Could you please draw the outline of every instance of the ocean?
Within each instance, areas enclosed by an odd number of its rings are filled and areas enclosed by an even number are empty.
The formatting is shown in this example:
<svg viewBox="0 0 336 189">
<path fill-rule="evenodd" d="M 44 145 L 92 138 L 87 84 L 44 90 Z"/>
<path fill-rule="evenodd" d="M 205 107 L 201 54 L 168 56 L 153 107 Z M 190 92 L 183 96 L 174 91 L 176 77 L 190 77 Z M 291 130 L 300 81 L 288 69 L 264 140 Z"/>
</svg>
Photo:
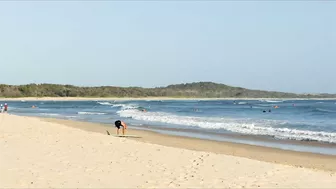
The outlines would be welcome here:
<svg viewBox="0 0 336 189">
<path fill-rule="evenodd" d="M 115 120 L 121 119 L 134 128 L 154 131 L 167 134 L 199 138 L 203 139 L 234 142 L 279 148 L 283 149 L 336 155 L 336 100 L 219 100 L 141 100 L 125 101 L 120 100 L 116 101 L 13 101 L 7 102 L 9 106 L 9 113 L 19 115 L 41 117 L 48 117 L 73 120 L 110 124 L 113 129 Z"/>
</svg>

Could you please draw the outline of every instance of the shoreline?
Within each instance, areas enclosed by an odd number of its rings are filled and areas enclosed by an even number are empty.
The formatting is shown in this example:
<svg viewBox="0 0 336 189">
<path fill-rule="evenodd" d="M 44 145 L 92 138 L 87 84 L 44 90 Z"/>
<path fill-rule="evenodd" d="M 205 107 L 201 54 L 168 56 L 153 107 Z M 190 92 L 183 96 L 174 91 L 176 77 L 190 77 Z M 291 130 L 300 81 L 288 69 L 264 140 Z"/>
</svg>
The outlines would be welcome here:
<svg viewBox="0 0 336 189">
<path fill-rule="evenodd" d="M 181 128 L 156 127 L 147 125 L 143 125 L 139 126 L 132 126 L 133 129 L 140 130 L 145 130 L 162 133 L 163 133 L 164 135 L 167 130 L 167 133 L 174 132 L 191 133 L 200 134 L 204 134 L 207 136 L 219 137 L 223 137 L 231 139 L 242 140 L 251 140 L 260 142 L 273 143 L 294 145 L 298 145 L 316 147 L 328 148 L 335 147 L 336 149 L 336 143 L 331 143 L 315 141 L 292 140 L 290 139 L 276 139 L 270 136 L 266 135 L 253 135 L 238 133 L 219 133 L 209 132 L 205 130 L 200 131 L 191 129 Z M 195 138 L 195 137 L 190 136 L 186 136 L 186 137 Z M 214 138 L 214 141 L 218 141 L 217 139 L 215 140 Z M 105 124 L 103 123 L 97 123 L 100 124 Z M 165 134 L 167 135 L 172 135 L 170 134 Z M 55 118 L 58 119 L 62 119 L 60 118 Z M 65 119 L 63 120 L 67 120 L 69 119 Z M 72 120 L 75 121 L 77 120 Z M 94 123 L 96 122 L 91 122 Z M 223 140 L 218 140 L 221 141 Z"/>
<path fill-rule="evenodd" d="M 131 130 L 127 131 L 127 134 L 140 136 L 143 138 L 129 138 L 129 139 L 152 144 L 156 144 L 171 147 L 211 153 L 228 155 L 262 161 L 265 162 L 294 166 L 295 167 L 315 169 L 336 172 L 336 155 L 330 155 L 307 152 L 301 152 L 268 147 L 222 141 L 218 141 L 194 138 L 183 136 L 177 136 L 159 133 L 152 131 L 141 130 L 132 128 Z M 67 120 L 52 118 L 47 118 L 35 117 L 44 121 L 60 124 L 90 132 L 100 133 L 104 135 L 107 135 L 106 131 L 109 131 L 112 135 L 115 134 L 115 128 L 111 125 L 96 123 Z"/>
<path fill-rule="evenodd" d="M 196 98 L 192 97 L 188 98 L 180 97 L 182 98 L 176 97 L 141 97 L 137 98 L 119 97 L 26 97 L 12 98 L 8 98 L 0 97 L 0 101 L 97 101 L 95 100 L 110 101 L 112 100 L 117 101 L 127 101 L 148 100 L 198 100 L 202 101 L 204 100 L 209 101 L 214 100 L 336 100 L 336 98 Z"/>
<path fill-rule="evenodd" d="M 333 155 L 336 156 L 336 143 L 327 143 L 315 141 L 303 141 L 287 139 L 276 139 L 269 136 L 251 135 L 247 135 L 235 133 L 212 133 L 205 131 L 200 131 L 187 129 L 165 128 L 157 128 L 150 126 L 143 125 L 141 126 L 132 126 L 132 129 L 148 131 L 165 135 L 192 138 L 204 140 L 214 141 L 221 142 L 226 142 L 238 144 L 245 144 L 255 146 L 266 147 L 284 150 L 299 152 L 303 152 L 317 154 Z"/>
</svg>

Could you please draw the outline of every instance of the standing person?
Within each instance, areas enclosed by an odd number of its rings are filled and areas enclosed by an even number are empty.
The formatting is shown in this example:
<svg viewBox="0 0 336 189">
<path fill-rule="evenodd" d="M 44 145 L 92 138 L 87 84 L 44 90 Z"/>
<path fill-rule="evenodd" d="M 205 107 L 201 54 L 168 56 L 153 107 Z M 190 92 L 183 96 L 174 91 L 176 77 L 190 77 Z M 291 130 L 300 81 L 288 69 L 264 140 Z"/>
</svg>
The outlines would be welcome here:
<svg viewBox="0 0 336 189">
<path fill-rule="evenodd" d="M 6 102 L 4 105 L 4 111 L 6 114 L 8 110 L 8 106 Z"/>
<path fill-rule="evenodd" d="M 2 114 L 4 110 L 3 108 L 4 108 L 2 103 L 0 106 L 0 110 Z"/>
<path fill-rule="evenodd" d="M 115 126 L 117 129 L 117 135 L 119 135 L 120 126 L 121 128 L 122 126 L 122 131 L 123 135 L 125 135 L 125 131 L 127 128 L 127 126 L 125 122 L 118 120 L 116 121 L 115 122 Z"/>
</svg>

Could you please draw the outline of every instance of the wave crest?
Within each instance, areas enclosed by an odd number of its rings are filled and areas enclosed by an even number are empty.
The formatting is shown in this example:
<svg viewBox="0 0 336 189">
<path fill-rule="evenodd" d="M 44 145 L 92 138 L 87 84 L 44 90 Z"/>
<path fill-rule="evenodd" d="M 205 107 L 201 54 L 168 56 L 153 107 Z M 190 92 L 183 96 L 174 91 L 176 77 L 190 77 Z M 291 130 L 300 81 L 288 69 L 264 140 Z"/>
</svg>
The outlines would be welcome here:
<svg viewBox="0 0 336 189">
<path fill-rule="evenodd" d="M 112 106 L 113 104 L 109 102 L 97 102 L 98 104 L 103 105 Z"/>
<path fill-rule="evenodd" d="M 335 110 L 331 110 L 319 108 L 316 108 L 315 111 L 322 112 L 332 113 L 336 113 L 336 111 Z"/>
<path fill-rule="evenodd" d="M 336 143 L 336 133 L 332 133 L 319 131 L 314 131 L 293 129 L 287 128 L 277 128 L 272 126 L 285 124 L 285 123 L 276 121 L 266 120 L 261 121 L 251 120 L 240 120 L 221 118 L 208 118 L 185 116 L 180 116 L 172 114 L 161 112 L 147 112 L 145 113 L 137 110 L 131 109 L 125 109 L 117 112 L 121 117 L 125 117 L 143 121 L 158 122 L 172 124 L 191 126 L 208 129 L 222 129 L 233 132 L 244 134 L 261 135 L 270 136 L 281 139 L 305 140 L 309 140 L 332 143 Z"/>
<path fill-rule="evenodd" d="M 85 115 L 104 115 L 108 113 L 98 112 L 79 112 L 76 114 Z"/>
</svg>

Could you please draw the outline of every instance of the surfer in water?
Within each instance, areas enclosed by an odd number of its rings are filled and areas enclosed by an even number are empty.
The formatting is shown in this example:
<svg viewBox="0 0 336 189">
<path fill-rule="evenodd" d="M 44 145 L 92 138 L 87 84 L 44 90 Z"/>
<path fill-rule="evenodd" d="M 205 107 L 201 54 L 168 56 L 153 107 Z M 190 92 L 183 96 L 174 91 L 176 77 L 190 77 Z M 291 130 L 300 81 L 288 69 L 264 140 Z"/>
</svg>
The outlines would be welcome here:
<svg viewBox="0 0 336 189">
<path fill-rule="evenodd" d="M 115 126 L 117 129 L 117 135 L 119 135 L 119 131 L 122 126 L 122 134 L 125 135 L 125 131 L 127 128 L 127 126 L 125 122 L 118 120 L 116 121 L 115 122 Z"/>
</svg>

